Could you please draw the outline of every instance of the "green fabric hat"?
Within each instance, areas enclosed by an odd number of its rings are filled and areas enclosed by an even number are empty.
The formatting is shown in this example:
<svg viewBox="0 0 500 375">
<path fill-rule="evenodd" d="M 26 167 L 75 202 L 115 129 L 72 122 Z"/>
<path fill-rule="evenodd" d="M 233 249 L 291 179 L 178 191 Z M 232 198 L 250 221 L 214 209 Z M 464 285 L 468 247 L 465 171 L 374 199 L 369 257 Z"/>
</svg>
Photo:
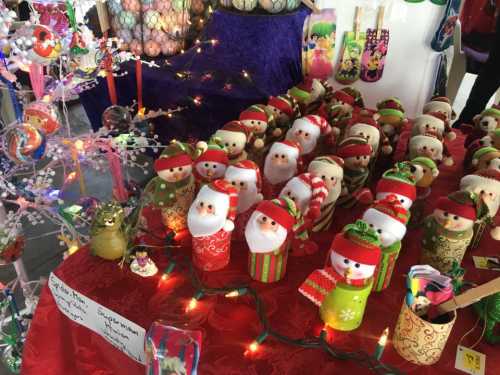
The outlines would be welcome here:
<svg viewBox="0 0 500 375">
<path fill-rule="evenodd" d="M 412 158 L 411 163 L 422 165 L 425 166 L 429 168 L 433 171 L 438 169 L 438 168 L 435 162 L 431 159 L 427 157 L 417 157 L 413 159 Z"/>
<path fill-rule="evenodd" d="M 404 109 L 400 100 L 396 97 L 392 97 L 382 101 L 377 104 L 378 113 L 383 116 L 396 116 L 402 119 L 404 118 Z"/>
<path fill-rule="evenodd" d="M 491 116 L 496 118 L 500 118 L 500 109 L 496 107 L 492 107 L 484 110 L 481 114 L 481 116 Z"/>
<path fill-rule="evenodd" d="M 288 94 L 297 99 L 302 101 L 307 100 L 310 96 L 310 92 L 307 91 L 297 86 L 295 86 L 290 89 L 289 88 Z"/>
<path fill-rule="evenodd" d="M 373 246 L 380 246 L 381 244 L 379 237 L 375 230 L 368 225 L 369 224 L 362 220 L 357 220 L 355 223 L 349 224 L 344 227 L 343 230 L 345 237 L 358 243 L 362 243 L 367 244 Z"/>
<path fill-rule="evenodd" d="M 477 150 L 473 155 L 473 164 L 477 164 L 479 160 L 480 159 L 485 155 L 491 153 L 496 153 L 500 154 L 500 151 L 493 147 L 488 147 L 490 146 L 486 147 L 483 147 Z"/>
<path fill-rule="evenodd" d="M 415 185 L 416 182 L 412 173 L 411 172 L 409 164 L 404 162 L 397 162 L 393 168 L 389 169 L 383 173 L 382 178 L 384 179 L 393 180 L 404 183 L 409 184 Z"/>
</svg>

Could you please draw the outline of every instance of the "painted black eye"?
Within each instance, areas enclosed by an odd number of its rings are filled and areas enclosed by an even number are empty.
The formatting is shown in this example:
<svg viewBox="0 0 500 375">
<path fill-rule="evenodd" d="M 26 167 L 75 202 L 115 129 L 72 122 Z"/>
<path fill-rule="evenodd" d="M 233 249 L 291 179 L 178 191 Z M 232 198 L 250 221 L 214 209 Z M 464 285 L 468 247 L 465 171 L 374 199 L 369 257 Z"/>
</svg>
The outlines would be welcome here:
<svg viewBox="0 0 500 375">
<path fill-rule="evenodd" d="M 458 219 L 459 221 L 459 217 L 455 215 L 453 218 L 453 219 L 457 221 Z"/>
<path fill-rule="evenodd" d="M 345 258 L 344 261 L 345 264 L 349 264 L 349 260 Z"/>
<path fill-rule="evenodd" d="M 266 222 L 267 221 L 267 217 L 264 216 L 262 219 L 263 222 Z"/>
<path fill-rule="evenodd" d="M 252 119 L 251 124 L 254 124 L 254 121 Z"/>
<path fill-rule="evenodd" d="M 356 156 L 356 160 L 360 160 L 360 157 L 358 156 Z"/>
<path fill-rule="evenodd" d="M 234 186 L 237 184 L 235 183 L 237 182 L 233 181 L 230 183 Z"/>
<path fill-rule="evenodd" d="M 308 137 L 309 135 L 309 133 L 305 133 L 305 136 Z"/>
<path fill-rule="evenodd" d="M 206 163 L 203 165 L 208 168 L 210 166 L 208 165 L 210 164 Z"/>
<path fill-rule="evenodd" d="M 236 143 L 233 143 L 232 146 L 235 147 L 236 147 Z"/>
<path fill-rule="evenodd" d="M 302 134 L 302 130 L 300 130 L 299 129 L 298 134 Z"/>
<path fill-rule="evenodd" d="M 208 204 L 208 209 L 212 209 L 213 206 L 210 204 L 209 206 Z"/>
<path fill-rule="evenodd" d="M 240 186 L 244 186 L 244 182 L 240 182 Z"/>
<path fill-rule="evenodd" d="M 204 202 L 200 202 L 199 204 L 201 208 L 202 207 L 204 206 Z"/>
<path fill-rule="evenodd" d="M 400 199 L 400 203 L 404 203 L 406 201 L 404 199 Z"/>
<path fill-rule="evenodd" d="M 324 180 L 327 178 L 325 177 L 327 176 L 323 175 L 320 177 Z"/>
<path fill-rule="evenodd" d="M 355 266 L 356 268 L 360 268 L 360 264 L 358 263 L 356 263 Z"/>
<path fill-rule="evenodd" d="M 180 173 L 183 169 L 183 167 L 179 167 L 178 170 Z"/>
<path fill-rule="evenodd" d="M 214 169 L 216 169 L 217 165 L 216 167 L 216 164 L 213 164 L 212 167 Z"/>
<path fill-rule="evenodd" d="M 170 172 L 174 172 L 174 169 L 172 168 L 171 167 Z"/>
<path fill-rule="evenodd" d="M 381 234 L 382 232 L 381 228 L 380 230 L 379 228 L 377 231 L 378 234 Z"/>
<path fill-rule="evenodd" d="M 225 143 L 225 146 L 228 147 L 229 145 L 229 143 Z"/>
<path fill-rule="evenodd" d="M 285 153 L 284 155 L 283 153 L 281 156 L 282 159 L 285 159 L 286 157 Z"/>
<path fill-rule="evenodd" d="M 332 182 L 333 181 L 335 180 L 335 177 L 332 177 L 330 178 Z"/>
<path fill-rule="evenodd" d="M 424 145 L 423 150 L 427 150 L 427 146 L 425 146 Z"/>
<path fill-rule="evenodd" d="M 272 226 L 275 226 L 276 224 L 275 220 L 274 222 L 273 220 L 271 223 Z"/>
<path fill-rule="evenodd" d="M 279 158 L 281 156 L 279 154 L 275 154 L 274 156 L 275 158 Z"/>
<path fill-rule="evenodd" d="M 448 212 L 444 212 L 444 216 L 447 217 L 449 216 L 449 213 Z"/>
</svg>

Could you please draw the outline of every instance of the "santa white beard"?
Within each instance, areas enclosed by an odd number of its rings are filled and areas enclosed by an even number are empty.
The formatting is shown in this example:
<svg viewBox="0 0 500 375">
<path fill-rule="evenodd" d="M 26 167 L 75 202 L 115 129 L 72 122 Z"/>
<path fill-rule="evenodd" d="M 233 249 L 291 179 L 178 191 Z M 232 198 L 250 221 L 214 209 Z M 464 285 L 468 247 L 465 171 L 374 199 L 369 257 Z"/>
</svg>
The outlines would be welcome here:
<svg viewBox="0 0 500 375">
<path fill-rule="evenodd" d="M 246 241 L 251 252 L 256 253 L 264 253 L 276 250 L 283 244 L 287 237 L 287 230 L 282 226 L 278 224 L 278 229 L 275 231 L 261 231 L 258 220 L 264 215 L 258 211 L 252 213 L 246 227 L 245 232 Z"/>
<path fill-rule="evenodd" d="M 195 200 L 193 202 L 188 212 L 187 224 L 190 232 L 193 237 L 199 237 L 208 236 L 216 233 L 224 227 L 226 220 L 229 207 L 229 199 L 227 195 L 220 193 L 214 191 L 207 186 L 203 186 Z M 202 200 L 205 206 L 212 204 L 215 208 L 215 212 L 211 214 L 200 215 L 197 207 Z"/>
<path fill-rule="evenodd" d="M 258 200 L 258 191 L 256 185 L 249 183 L 245 190 L 240 190 L 238 197 L 238 201 L 237 214 L 242 213 L 246 211 L 255 204 Z"/>
<path fill-rule="evenodd" d="M 301 155 L 306 155 L 312 152 L 313 152 L 316 147 L 318 139 L 311 135 L 309 140 L 305 140 L 301 137 L 296 137 L 294 133 L 291 131 L 294 129 L 290 129 L 287 133 L 286 138 L 288 140 L 292 140 L 298 142 L 301 146 L 302 150 Z"/>
<path fill-rule="evenodd" d="M 264 176 L 270 183 L 274 185 L 285 182 L 292 178 L 296 174 L 297 170 L 297 160 L 289 158 L 289 162 L 288 165 L 278 167 L 274 165 L 271 160 L 272 156 L 270 152 L 266 158 L 264 168 Z"/>
</svg>

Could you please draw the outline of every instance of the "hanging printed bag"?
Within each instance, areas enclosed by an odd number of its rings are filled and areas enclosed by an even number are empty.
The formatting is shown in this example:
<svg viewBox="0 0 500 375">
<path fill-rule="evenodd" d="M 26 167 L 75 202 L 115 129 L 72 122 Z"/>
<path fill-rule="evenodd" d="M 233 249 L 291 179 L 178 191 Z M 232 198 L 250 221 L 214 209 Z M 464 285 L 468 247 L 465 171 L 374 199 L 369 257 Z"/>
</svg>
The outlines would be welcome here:
<svg viewBox="0 0 500 375">
<path fill-rule="evenodd" d="M 431 43 L 431 47 L 436 51 L 440 52 L 446 49 L 453 44 L 453 37 L 456 25 L 459 15 L 461 0 L 449 0 L 449 1 L 446 7 L 444 15 L 442 19 Z"/>
<path fill-rule="evenodd" d="M 382 30 L 384 13 L 384 7 L 380 7 L 377 19 L 377 29 L 368 29 L 366 35 L 366 41 L 361 63 L 361 79 L 366 82 L 377 82 L 382 76 L 385 64 L 385 60 L 388 48 L 389 40 L 389 30 L 383 28 Z"/>
</svg>

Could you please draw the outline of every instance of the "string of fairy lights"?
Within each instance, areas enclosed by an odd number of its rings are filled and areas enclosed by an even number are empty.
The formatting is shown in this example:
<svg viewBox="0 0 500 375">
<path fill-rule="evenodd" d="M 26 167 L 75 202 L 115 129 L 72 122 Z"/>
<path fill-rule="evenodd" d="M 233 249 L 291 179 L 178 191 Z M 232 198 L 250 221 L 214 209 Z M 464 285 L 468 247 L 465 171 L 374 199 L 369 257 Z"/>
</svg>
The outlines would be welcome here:
<svg viewBox="0 0 500 375">
<path fill-rule="evenodd" d="M 400 370 L 381 361 L 382 356 L 389 336 L 389 327 L 384 330 L 376 344 L 372 355 L 363 350 L 353 351 L 346 351 L 337 347 L 332 343 L 328 333 L 329 328 L 326 324 L 317 337 L 292 338 L 275 330 L 268 319 L 265 303 L 257 291 L 248 285 L 234 285 L 215 288 L 206 286 L 200 279 L 190 259 L 184 255 L 174 251 L 180 246 L 170 244 L 172 240 L 171 238 L 163 239 L 144 228 L 139 229 L 155 240 L 165 241 L 165 245 L 161 246 L 153 245 L 139 245 L 142 246 L 165 250 L 165 256 L 168 262 L 159 279 L 159 286 L 167 282 L 176 270 L 188 276 L 188 280 L 194 290 L 192 298 L 188 300 L 184 308 L 184 313 L 189 315 L 199 307 L 199 303 L 204 297 L 221 296 L 231 299 L 249 297 L 253 302 L 261 330 L 255 339 L 249 342 L 242 354 L 249 359 L 253 358 L 265 348 L 264 342 L 270 338 L 284 344 L 307 349 L 315 349 L 323 351 L 332 359 L 344 361 L 351 361 L 377 374 L 394 375 L 403 374 Z"/>
</svg>

